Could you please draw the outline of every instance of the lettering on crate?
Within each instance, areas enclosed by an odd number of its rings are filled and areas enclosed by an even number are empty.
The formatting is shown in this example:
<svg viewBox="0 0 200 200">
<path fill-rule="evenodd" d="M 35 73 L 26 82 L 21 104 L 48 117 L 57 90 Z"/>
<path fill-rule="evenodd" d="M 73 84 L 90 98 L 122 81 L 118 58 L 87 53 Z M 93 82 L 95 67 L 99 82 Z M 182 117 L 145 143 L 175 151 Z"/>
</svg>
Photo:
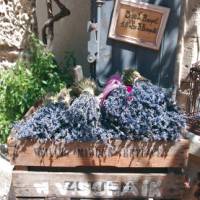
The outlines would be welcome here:
<svg viewBox="0 0 200 200">
<path fill-rule="evenodd" d="M 112 181 L 76 181 L 68 180 L 63 183 L 65 184 L 55 183 L 55 185 L 57 189 L 60 193 L 61 195 L 65 195 L 70 193 L 82 195 L 94 195 L 95 197 L 103 195 L 106 195 L 112 197 L 114 196 L 117 197 L 129 195 L 136 196 L 148 196 L 148 195 L 160 197 L 161 195 L 160 186 L 161 188 L 161 182 L 159 181 L 155 181 L 145 180 L 142 182 L 126 181 L 128 182 Z"/>
</svg>

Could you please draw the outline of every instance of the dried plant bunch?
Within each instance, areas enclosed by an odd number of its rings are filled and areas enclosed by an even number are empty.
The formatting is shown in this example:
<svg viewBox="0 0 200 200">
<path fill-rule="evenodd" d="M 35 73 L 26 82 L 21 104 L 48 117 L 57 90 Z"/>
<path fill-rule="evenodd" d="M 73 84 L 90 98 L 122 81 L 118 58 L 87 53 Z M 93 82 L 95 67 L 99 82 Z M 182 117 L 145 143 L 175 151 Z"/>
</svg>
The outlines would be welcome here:
<svg viewBox="0 0 200 200">
<path fill-rule="evenodd" d="M 97 89 L 95 82 L 90 79 L 84 79 L 74 84 L 71 89 L 71 95 L 76 97 L 81 96 L 79 95 L 85 92 L 88 92 L 93 95 L 97 94 L 96 93 L 96 89 Z"/>
<path fill-rule="evenodd" d="M 132 85 L 136 82 L 134 81 L 141 80 L 147 80 L 147 79 L 140 75 L 140 74 L 137 70 L 133 69 L 126 69 L 128 70 L 124 70 L 122 75 L 123 81 L 124 84 L 127 85 Z"/>
<path fill-rule="evenodd" d="M 65 105 L 69 105 L 71 101 L 70 93 L 70 89 L 69 89 L 65 87 L 61 89 L 60 92 L 55 95 L 54 95 L 51 93 L 49 93 L 49 94 L 45 96 L 44 100 L 44 104 L 53 103 L 61 102 L 65 104 Z"/>
</svg>

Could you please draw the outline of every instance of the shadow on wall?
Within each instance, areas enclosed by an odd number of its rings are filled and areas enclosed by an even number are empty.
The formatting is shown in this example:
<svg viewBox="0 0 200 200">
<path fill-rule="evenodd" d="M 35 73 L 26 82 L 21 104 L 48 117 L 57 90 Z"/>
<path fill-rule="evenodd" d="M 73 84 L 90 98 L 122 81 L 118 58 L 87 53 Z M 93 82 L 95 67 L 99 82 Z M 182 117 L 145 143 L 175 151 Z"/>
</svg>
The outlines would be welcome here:
<svg viewBox="0 0 200 200">
<path fill-rule="evenodd" d="M 64 61 L 65 55 L 67 51 L 73 51 L 77 59 L 77 64 L 82 65 L 85 73 L 88 74 L 89 72 L 89 65 L 87 62 L 87 54 L 88 56 L 87 47 L 87 42 L 89 38 L 89 34 L 87 32 L 87 23 L 90 18 L 90 0 L 84 0 L 84 4 L 79 2 L 81 0 L 68 0 L 66 1 L 62 1 L 65 5 L 71 11 L 71 15 L 60 20 L 60 21 L 56 22 L 54 28 L 54 32 L 53 51 L 59 64 L 62 66 L 64 65 Z M 47 18 L 47 9 L 45 1 L 37 1 L 37 10 L 38 26 L 40 38 L 41 38 L 41 33 L 42 27 Z M 55 4 L 53 4 L 53 9 L 55 15 L 59 10 Z"/>
</svg>

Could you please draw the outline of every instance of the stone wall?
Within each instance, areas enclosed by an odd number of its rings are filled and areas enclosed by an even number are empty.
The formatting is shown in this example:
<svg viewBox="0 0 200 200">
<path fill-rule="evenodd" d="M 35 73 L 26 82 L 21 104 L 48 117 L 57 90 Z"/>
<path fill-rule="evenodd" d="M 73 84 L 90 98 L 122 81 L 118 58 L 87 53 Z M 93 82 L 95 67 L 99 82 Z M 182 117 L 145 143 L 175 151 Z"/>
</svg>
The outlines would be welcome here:
<svg viewBox="0 0 200 200">
<path fill-rule="evenodd" d="M 200 1 L 198 0 L 183 0 L 183 5 L 182 20 L 180 26 L 180 35 L 179 52 L 177 58 L 177 72 L 175 77 L 177 85 L 177 86 L 181 88 L 178 92 L 177 98 L 180 106 L 184 109 L 188 111 L 189 107 L 188 108 L 190 99 L 189 94 L 189 83 L 187 77 L 188 77 L 191 66 L 196 62 L 200 60 Z"/>
<path fill-rule="evenodd" d="M 39 27 L 38 28 L 40 36 L 41 34 L 41 30 L 44 23 L 47 19 L 47 10 L 45 0 L 0 0 L 0 68 L 7 68 L 13 65 L 16 61 L 21 52 L 23 52 L 26 46 L 26 42 L 28 34 L 30 30 L 34 29 L 36 22 L 34 15 L 37 9 L 37 18 Z M 81 64 L 84 68 L 87 74 L 88 71 L 87 54 L 87 43 L 89 35 L 87 32 L 87 22 L 90 17 L 90 0 L 84 0 L 85 3 L 80 5 L 80 0 L 63 0 L 62 2 L 70 9 L 71 13 L 70 17 L 66 17 L 55 23 L 54 30 L 55 35 L 53 43 L 53 51 L 59 64 L 64 65 L 64 61 L 65 55 L 67 51 L 74 51 L 77 59 L 77 64 Z M 53 9 L 55 15 L 59 10 L 55 4 L 53 4 Z"/>
<path fill-rule="evenodd" d="M 33 21 L 32 15 L 34 10 L 32 8 L 32 1 L 30 0 L 0 0 L 0 68 L 6 68 L 12 66 L 16 61 L 21 52 L 23 51 L 26 45 L 26 41 L 28 33 L 31 29 L 32 26 L 34 22 Z"/>
<path fill-rule="evenodd" d="M 188 74 L 191 64 L 197 62 L 199 59 L 200 61 L 200 1 L 198 0 L 187 0 L 185 6 L 185 21 L 183 47 L 184 45 L 183 54 L 183 58 L 181 75 L 182 79 L 185 79 Z"/>
</svg>

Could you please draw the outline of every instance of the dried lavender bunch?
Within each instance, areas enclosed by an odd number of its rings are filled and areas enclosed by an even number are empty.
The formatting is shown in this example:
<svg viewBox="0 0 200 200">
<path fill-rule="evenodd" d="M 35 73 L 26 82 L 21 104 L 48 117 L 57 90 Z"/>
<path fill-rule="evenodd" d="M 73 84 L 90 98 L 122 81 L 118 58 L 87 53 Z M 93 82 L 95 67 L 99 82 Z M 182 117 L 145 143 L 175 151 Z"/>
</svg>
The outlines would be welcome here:
<svg viewBox="0 0 200 200">
<path fill-rule="evenodd" d="M 89 141 L 98 139 L 95 137 L 97 137 L 93 130 L 99 126 L 100 114 L 99 104 L 95 96 L 94 96 L 88 92 L 84 92 L 83 95 L 82 93 L 78 99 L 77 97 L 69 108 L 66 114 L 68 117 L 69 115 L 69 120 L 70 122 L 68 127 L 69 133 L 71 133 L 73 140 L 84 141 Z M 64 139 L 69 140 L 68 136 L 67 135 Z"/>
<path fill-rule="evenodd" d="M 170 97 L 169 93 L 166 90 L 152 84 L 148 81 L 138 81 L 133 86 L 133 90 L 128 93 L 126 87 L 122 85 L 112 91 L 108 97 L 104 102 L 100 113 L 99 103 L 95 96 L 87 92 L 85 92 L 75 99 L 71 106 L 66 107 L 66 104 L 60 102 L 55 104 L 52 103 L 42 107 L 30 118 L 25 121 L 17 123 L 14 127 L 15 130 L 19 139 L 26 138 L 47 139 L 54 140 L 64 139 L 68 142 L 79 141 L 92 141 L 101 140 L 105 142 L 110 139 L 122 139 L 150 141 L 157 140 L 175 140 L 180 137 L 180 133 L 185 121 L 181 113 Z"/>
<path fill-rule="evenodd" d="M 176 105 L 172 100 L 167 90 L 154 85 L 148 81 L 137 81 L 133 86 L 132 92 L 128 93 L 125 86 L 121 86 L 113 91 L 111 93 L 105 101 L 102 108 L 103 123 L 106 127 L 110 126 L 123 132 L 127 139 L 134 140 L 142 140 L 146 141 L 151 140 L 175 140 L 179 138 L 182 129 L 185 125 L 185 121 L 183 116 Z"/>
<path fill-rule="evenodd" d="M 74 141 L 86 141 L 97 140 L 97 134 L 98 134 L 95 130 L 98 126 L 100 122 L 100 111 L 98 102 L 96 98 L 92 95 L 86 92 L 81 95 L 80 97 L 75 100 L 68 109 L 65 104 L 60 102 L 58 103 L 52 103 L 42 107 L 30 118 L 25 121 L 22 121 L 14 125 L 14 129 L 17 135 L 17 138 L 21 139 L 26 138 L 46 139 L 55 140 L 60 139 L 64 139 L 69 142 Z"/>
<path fill-rule="evenodd" d="M 65 114 L 67 110 L 68 109 L 64 103 L 52 103 L 44 106 L 37 110 L 33 115 L 33 116 L 25 120 L 19 122 L 15 124 L 13 128 L 16 133 L 17 138 L 21 139 L 26 138 L 33 138 L 48 139 L 52 139 L 59 133 L 61 129 L 65 128 L 66 124 Z"/>
</svg>

